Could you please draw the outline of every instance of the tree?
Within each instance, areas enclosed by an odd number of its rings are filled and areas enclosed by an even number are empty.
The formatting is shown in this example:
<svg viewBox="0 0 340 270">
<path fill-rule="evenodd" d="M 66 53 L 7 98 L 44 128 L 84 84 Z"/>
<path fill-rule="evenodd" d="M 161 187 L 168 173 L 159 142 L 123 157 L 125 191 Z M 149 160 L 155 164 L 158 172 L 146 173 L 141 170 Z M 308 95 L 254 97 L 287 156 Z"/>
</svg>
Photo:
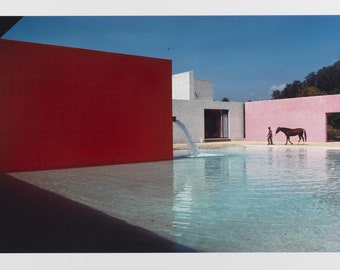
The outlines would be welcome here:
<svg viewBox="0 0 340 270">
<path fill-rule="evenodd" d="M 319 90 L 317 87 L 311 86 L 304 86 L 298 91 L 297 96 L 298 97 L 303 97 L 314 96 L 323 95 L 327 95 L 327 92 Z"/>
<path fill-rule="evenodd" d="M 226 97 L 225 97 L 220 101 L 225 102 L 229 102 L 229 99 Z"/>
<path fill-rule="evenodd" d="M 330 66 L 322 68 L 316 72 L 312 72 L 306 76 L 304 82 L 296 81 L 287 85 L 282 91 L 278 90 L 274 90 L 272 93 L 272 99 L 292 98 L 296 97 L 311 96 L 319 95 L 336 94 L 340 94 L 340 61 L 337 61 L 336 63 Z"/>
<path fill-rule="evenodd" d="M 275 90 L 273 91 L 271 97 L 272 95 L 272 99 L 280 99 L 281 97 L 281 91 L 279 90 Z"/>
<path fill-rule="evenodd" d="M 302 83 L 299 81 L 294 81 L 293 83 L 289 84 L 287 84 L 285 88 L 281 91 L 280 96 L 280 98 L 292 98 L 297 97 L 298 92 L 300 91 L 302 87 Z"/>
</svg>

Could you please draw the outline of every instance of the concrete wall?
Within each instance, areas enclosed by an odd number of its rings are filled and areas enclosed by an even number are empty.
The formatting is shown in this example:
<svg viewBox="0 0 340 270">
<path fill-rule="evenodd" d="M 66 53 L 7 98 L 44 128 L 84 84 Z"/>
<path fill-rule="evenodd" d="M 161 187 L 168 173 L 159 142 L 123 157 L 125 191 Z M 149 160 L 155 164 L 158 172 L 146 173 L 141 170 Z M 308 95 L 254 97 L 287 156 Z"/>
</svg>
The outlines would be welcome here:
<svg viewBox="0 0 340 270">
<path fill-rule="evenodd" d="M 172 110 L 171 87 L 172 65 L 170 60 L 159 59 L 118 54 L 0 39 L 0 171 L 18 171 L 62 168 L 172 159 Z"/>
<path fill-rule="evenodd" d="M 189 131 L 195 142 L 199 142 L 204 139 L 204 110 L 207 109 L 229 110 L 229 138 L 232 140 L 240 140 L 244 138 L 244 120 L 243 103 L 233 102 L 219 102 L 198 100 L 192 101 L 177 100 L 173 100 L 173 115 L 185 125 Z M 174 143 L 185 143 L 186 141 L 185 137 L 175 122 L 173 125 L 173 137 Z"/>
<path fill-rule="evenodd" d="M 213 81 L 209 80 L 194 79 L 194 71 L 184 72 L 185 73 L 174 74 L 172 77 L 172 98 L 178 100 L 213 100 Z"/>
<path fill-rule="evenodd" d="M 275 134 L 276 127 L 281 127 L 296 128 L 300 127 L 305 129 L 307 133 L 307 140 L 313 142 L 327 142 L 326 119 L 326 113 L 340 112 L 340 95 L 329 95 L 325 96 L 319 96 L 299 98 L 273 100 L 249 102 L 245 103 L 245 118 L 246 140 L 265 140 L 269 125 Z M 281 131 L 275 136 L 273 137 L 274 143 L 285 142 L 285 136 Z M 291 140 L 293 143 L 298 141 L 298 137 L 292 137 Z"/>
<path fill-rule="evenodd" d="M 172 97 L 173 99 L 184 100 L 189 100 L 193 98 L 192 93 L 193 93 L 194 85 L 194 76 L 193 72 L 186 72 L 184 73 L 183 73 L 172 75 Z"/>
<path fill-rule="evenodd" d="M 205 80 L 195 79 L 194 82 L 194 98 L 192 99 L 199 100 L 209 100 L 213 101 L 213 82 L 210 80 Z"/>
</svg>

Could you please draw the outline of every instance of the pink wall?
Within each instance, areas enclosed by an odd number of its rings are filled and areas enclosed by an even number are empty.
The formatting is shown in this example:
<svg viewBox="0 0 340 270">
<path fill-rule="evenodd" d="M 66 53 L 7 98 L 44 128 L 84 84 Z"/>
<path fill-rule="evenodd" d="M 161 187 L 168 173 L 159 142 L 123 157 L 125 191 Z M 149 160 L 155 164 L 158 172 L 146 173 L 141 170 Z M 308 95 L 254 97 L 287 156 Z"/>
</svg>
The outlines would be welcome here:
<svg viewBox="0 0 340 270">
<path fill-rule="evenodd" d="M 323 142 L 327 141 L 326 126 L 326 113 L 336 112 L 340 112 L 340 95 L 329 95 L 325 96 L 320 96 L 299 98 L 259 101 L 245 103 L 245 120 L 246 140 L 257 140 L 261 141 L 265 140 L 269 125 L 272 128 L 274 136 L 273 137 L 274 143 L 285 143 L 285 136 L 281 131 L 275 136 L 275 131 L 278 126 L 282 127 L 295 128 L 301 127 L 305 129 L 307 133 L 307 141 L 316 142 Z M 298 136 L 291 137 L 291 141 L 295 144 L 298 140 Z"/>
</svg>

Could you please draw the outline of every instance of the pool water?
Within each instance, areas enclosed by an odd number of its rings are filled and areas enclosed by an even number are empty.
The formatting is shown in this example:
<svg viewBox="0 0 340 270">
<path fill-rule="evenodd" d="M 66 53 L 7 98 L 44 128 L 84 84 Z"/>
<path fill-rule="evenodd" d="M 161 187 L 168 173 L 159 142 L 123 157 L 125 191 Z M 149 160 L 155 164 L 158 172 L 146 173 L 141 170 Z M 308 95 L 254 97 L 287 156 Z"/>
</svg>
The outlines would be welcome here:
<svg viewBox="0 0 340 270">
<path fill-rule="evenodd" d="M 216 252 L 220 251 L 229 252 L 307 252 L 340 251 L 340 151 L 328 149 L 295 147 L 283 147 L 277 146 L 265 148 L 261 146 L 250 146 L 248 147 L 232 147 L 224 149 L 201 152 L 198 157 L 184 158 L 177 157 L 174 161 L 174 194 L 172 232 L 178 243 L 187 245 L 198 250 Z"/>
<path fill-rule="evenodd" d="M 134 225 L 147 229 L 176 242 L 175 251 L 182 251 L 183 246 L 202 252 L 333 252 L 340 251 L 340 149 L 302 146 L 239 146 L 210 150 L 199 150 L 198 156 L 189 156 L 188 151 L 180 150 L 174 151 L 174 161 L 167 161 L 92 167 L 45 171 L 11 173 L 17 178 L 84 204 Z"/>
</svg>

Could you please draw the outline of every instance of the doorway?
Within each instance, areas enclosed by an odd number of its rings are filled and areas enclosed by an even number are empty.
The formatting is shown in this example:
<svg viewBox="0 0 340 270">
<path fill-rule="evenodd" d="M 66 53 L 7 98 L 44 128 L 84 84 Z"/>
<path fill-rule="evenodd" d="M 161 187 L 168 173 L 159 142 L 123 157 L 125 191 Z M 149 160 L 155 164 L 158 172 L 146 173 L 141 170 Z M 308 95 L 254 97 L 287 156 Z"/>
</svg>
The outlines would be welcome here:
<svg viewBox="0 0 340 270">
<path fill-rule="evenodd" d="M 229 136 L 228 114 L 228 110 L 223 110 L 205 109 L 204 112 L 205 135 L 205 141 L 224 140 L 228 140 Z"/>
<path fill-rule="evenodd" d="M 326 114 L 327 122 L 327 141 L 340 141 L 340 113 L 328 113 Z"/>
</svg>

